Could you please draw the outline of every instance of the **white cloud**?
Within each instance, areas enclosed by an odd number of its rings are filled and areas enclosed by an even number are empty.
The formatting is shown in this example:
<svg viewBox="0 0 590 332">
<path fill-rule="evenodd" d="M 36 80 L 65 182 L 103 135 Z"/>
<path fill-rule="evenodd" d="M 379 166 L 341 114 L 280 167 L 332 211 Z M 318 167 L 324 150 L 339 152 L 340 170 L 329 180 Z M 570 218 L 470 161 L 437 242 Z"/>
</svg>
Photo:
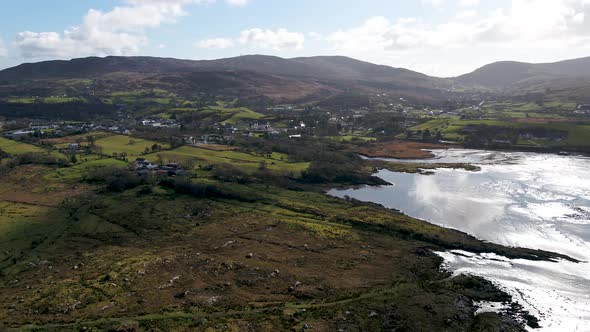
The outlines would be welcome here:
<svg viewBox="0 0 590 332">
<path fill-rule="evenodd" d="M 427 5 L 431 5 L 437 7 L 438 7 L 442 6 L 445 2 L 445 0 L 421 0 L 422 3 Z"/>
<path fill-rule="evenodd" d="M 229 48 L 234 46 L 234 43 L 232 39 L 226 38 L 213 38 L 209 39 L 203 40 L 197 43 L 197 46 L 201 48 L 210 49 L 224 49 Z"/>
<path fill-rule="evenodd" d="M 92 55 L 123 55 L 137 53 L 141 47 L 148 42 L 144 32 L 145 29 L 158 27 L 163 24 L 175 22 L 178 18 L 186 14 L 184 7 L 189 4 L 196 3 L 208 3 L 214 0 L 126 0 L 125 5 L 116 7 L 110 11 L 106 12 L 90 9 L 84 18 L 82 24 L 66 29 L 63 33 L 51 32 L 37 32 L 25 31 L 18 34 L 15 43 L 24 58 L 45 57 L 56 57 L 63 58 Z"/>
<path fill-rule="evenodd" d="M 294 32 L 290 32 L 285 29 L 279 29 L 275 31 L 271 30 L 265 30 L 257 28 L 252 28 L 254 29 L 245 30 L 240 33 L 239 41 L 242 45 L 255 48 L 269 49 L 277 51 L 286 50 L 302 50 L 304 47 L 305 36 L 301 33 Z"/>
<path fill-rule="evenodd" d="M 464 19 L 476 17 L 478 13 L 476 10 L 471 9 L 468 9 L 458 12 L 457 15 L 454 17 L 459 20 Z"/>
<path fill-rule="evenodd" d="M 473 7 L 479 5 L 480 1 L 478 0 L 460 0 L 459 4 L 460 6 L 469 7 Z"/>
<path fill-rule="evenodd" d="M 126 0 L 127 3 L 135 5 L 154 4 L 170 4 L 172 3 L 180 5 L 184 5 L 194 3 L 192 4 L 209 3 L 215 3 L 217 0 Z M 243 6 L 248 4 L 252 1 L 248 0 L 225 0 L 226 3 L 233 6 Z"/>
<path fill-rule="evenodd" d="M 256 48 L 268 50 L 279 51 L 294 50 L 298 51 L 304 49 L 305 36 L 303 33 L 291 32 L 285 29 L 272 30 L 256 28 L 241 31 L 239 37 L 234 39 L 230 38 L 212 38 L 199 41 L 194 44 L 198 47 L 208 49 L 224 49 L 232 47 L 238 44 L 248 48 Z M 314 33 L 308 33 L 308 37 L 319 39 L 321 35 Z"/>
<path fill-rule="evenodd" d="M 249 0 L 226 0 L 227 3 L 234 6 L 243 6 L 249 3 Z"/>
<path fill-rule="evenodd" d="M 523 60 L 538 59 L 544 61 L 554 58 L 562 58 L 565 49 L 572 55 L 571 49 L 575 49 L 581 54 L 590 51 L 590 22 L 584 18 L 590 13 L 590 0 L 512 0 L 510 8 L 495 10 L 487 13 L 463 12 L 441 24 L 431 24 L 415 19 L 400 19 L 394 22 L 382 17 L 372 17 L 359 26 L 329 34 L 328 39 L 335 50 L 370 61 L 401 66 L 417 66 L 412 61 L 420 60 L 424 63 L 431 63 L 449 61 L 452 65 L 436 69 L 435 74 L 446 75 L 454 75 L 492 61 L 509 59 L 520 56 Z M 477 14 L 477 20 L 467 19 Z M 528 57 L 524 57 L 521 53 L 527 53 Z"/>
<path fill-rule="evenodd" d="M 39 33 L 27 31 L 18 34 L 15 42 L 24 58 L 49 57 L 65 58 L 70 57 L 92 55 L 124 55 L 138 52 L 140 46 L 145 45 L 147 40 L 144 36 L 125 33 L 120 33 L 105 31 L 94 30 L 89 30 L 79 27 L 75 27 L 68 30 L 64 31 L 63 35 L 53 32 L 43 32 Z"/>
<path fill-rule="evenodd" d="M 0 39 L 0 57 L 6 57 L 7 55 L 7 49 L 6 49 L 2 39 Z"/>
<path fill-rule="evenodd" d="M 315 32 L 309 32 L 305 35 L 307 35 L 307 37 L 313 40 L 319 41 L 324 39 L 324 36 L 322 34 Z"/>
<path fill-rule="evenodd" d="M 213 3 L 217 0 L 125 0 L 124 2 L 131 5 L 177 5 L 198 4 L 209 3 Z"/>
</svg>

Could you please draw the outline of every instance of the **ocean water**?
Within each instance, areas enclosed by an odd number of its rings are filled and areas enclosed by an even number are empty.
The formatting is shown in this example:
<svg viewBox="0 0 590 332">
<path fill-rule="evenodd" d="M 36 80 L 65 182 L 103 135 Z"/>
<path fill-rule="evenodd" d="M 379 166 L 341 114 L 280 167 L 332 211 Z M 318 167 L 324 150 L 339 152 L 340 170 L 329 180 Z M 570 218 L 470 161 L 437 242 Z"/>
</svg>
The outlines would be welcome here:
<svg viewBox="0 0 590 332">
<path fill-rule="evenodd" d="M 488 278 L 513 295 L 516 300 L 541 320 L 541 331 L 590 331 L 590 235 L 590 158 L 529 153 L 452 149 L 434 151 L 437 157 L 419 162 L 472 163 L 481 166 L 480 172 L 443 169 L 438 170 L 432 175 L 397 173 L 383 170 L 375 174 L 394 185 L 379 187 L 366 187 L 343 190 L 331 190 L 328 194 L 339 197 L 349 196 L 360 200 L 375 202 L 438 225 L 463 231 L 484 240 L 504 245 L 547 250 L 564 254 L 582 261 L 582 263 L 572 263 L 568 261 L 542 262 L 509 259 L 492 254 L 480 255 L 455 251 L 439 253 L 445 260 L 445 268 L 454 273 L 470 273 Z"/>
</svg>

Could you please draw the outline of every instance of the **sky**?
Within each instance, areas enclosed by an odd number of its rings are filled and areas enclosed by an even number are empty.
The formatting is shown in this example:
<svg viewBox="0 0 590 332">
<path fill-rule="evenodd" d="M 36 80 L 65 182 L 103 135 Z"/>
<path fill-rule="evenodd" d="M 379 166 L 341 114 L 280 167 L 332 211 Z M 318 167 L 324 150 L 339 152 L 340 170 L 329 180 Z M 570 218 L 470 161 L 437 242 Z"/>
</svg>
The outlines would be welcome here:
<svg viewBox="0 0 590 332">
<path fill-rule="evenodd" d="M 143 55 L 189 59 L 212 59 L 251 54 L 275 55 L 285 58 L 322 55 L 343 55 L 375 63 L 411 69 L 430 75 L 446 77 L 464 74 L 491 62 L 507 60 L 530 62 L 548 62 L 590 56 L 590 0 L 100 0 L 17 0 L 3 0 L 0 12 L 0 69 L 26 62 L 94 56 L 121 55 Z"/>
</svg>

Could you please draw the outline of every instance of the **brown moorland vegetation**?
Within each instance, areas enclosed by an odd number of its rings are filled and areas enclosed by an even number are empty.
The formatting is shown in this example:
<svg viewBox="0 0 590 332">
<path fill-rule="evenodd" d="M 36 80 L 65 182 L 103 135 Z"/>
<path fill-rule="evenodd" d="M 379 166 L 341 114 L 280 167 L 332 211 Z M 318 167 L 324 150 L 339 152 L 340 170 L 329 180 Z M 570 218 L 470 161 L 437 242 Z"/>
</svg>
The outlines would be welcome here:
<svg viewBox="0 0 590 332">
<path fill-rule="evenodd" d="M 478 331 L 485 325 L 512 331 L 524 331 L 509 315 L 474 315 L 476 308 L 471 301 L 511 301 L 508 296 L 483 279 L 468 277 L 450 279 L 448 274 L 439 269 L 441 259 L 432 251 L 452 249 L 493 252 L 509 256 L 536 259 L 552 257 L 551 253 L 507 248 L 482 242 L 457 231 L 443 229 L 378 206 L 328 197 L 321 193 L 285 190 L 265 183 L 236 184 L 204 179 L 192 182 L 214 187 L 215 196 L 184 194 L 164 186 L 144 185 L 115 194 L 93 185 L 78 186 L 76 180 L 61 179 L 57 192 L 71 195 L 55 195 L 49 212 L 17 216 L 14 208 L 7 206 L 11 214 L 2 213 L 1 223 L 16 228 L 0 235 L 0 244 L 11 245 L 7 234 L 35 234 L 32 243 L 16 243 L 3 262 L 0 278 L 0 320 L 6 328 L 17 330 L 174 331 L 208 330 L 265 331 L 312 329 L 316 331 L 397 329 L 416 331 Z M 33 189 L 50 187 L 54 179 L 38 176 L 47 170 L 16 169 L 2 176 L 10 178 L 13 197 L 26 197 L 31 205 L 42 196 L 27 196 Z M 2 204 L 14 204 L 4 195 Z"/>
<path fill-rule="evenodd" d="M 353 149 L 354 152 L 364 155 L 368 157 L 381 158 L 415 159 L 425 159 L 434 157 L 434 155 L 424 149 L 445 149 L 449 147 L 448 145 L 438 144 L 407 141 L 396 140 L 394 141 L 373 143 Z"/>
</svg>

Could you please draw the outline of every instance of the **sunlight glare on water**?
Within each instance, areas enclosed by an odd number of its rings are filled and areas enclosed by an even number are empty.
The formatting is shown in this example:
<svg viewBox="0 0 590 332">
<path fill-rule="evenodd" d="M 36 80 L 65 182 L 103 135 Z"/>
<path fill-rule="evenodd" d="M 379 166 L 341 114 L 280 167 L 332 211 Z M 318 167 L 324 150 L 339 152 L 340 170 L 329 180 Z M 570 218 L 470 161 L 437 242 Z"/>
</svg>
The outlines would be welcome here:
<svg viewBox="0 0 590 332">
<path fill-rule="evenodd" d="M 590 331 L 590 235 L 590 158 L 542 154 L 452 149 L 435 151 L 436 157 L 422 162 L 471 163 L 481 166 L 480 172 L 444 169 L 437 170 L 434 175 L 397 173 L 383 170 L 375 174 L 394 185 L 381 187 L 367 187 L 344 190 L 333 190 L 328 193 L 338 197 L 349 196 L 360 200 L 375 202 L 438 225 L 464 231 L 481 239 L 504 245 L 546 250 L 561 253 L 582 261 L 578 264 L 566 261 L 552 262 L 537 262 L 522 260 L 511 260 L 493 255 L 480 255 L 453 252 L 439 253 L 445 260 L 446 268 L 455 273 L 469 273 L 486 277 L 500 285 L 513 295 L 515 299 L 541 319 L 542 331 Z"/>
</svg>

